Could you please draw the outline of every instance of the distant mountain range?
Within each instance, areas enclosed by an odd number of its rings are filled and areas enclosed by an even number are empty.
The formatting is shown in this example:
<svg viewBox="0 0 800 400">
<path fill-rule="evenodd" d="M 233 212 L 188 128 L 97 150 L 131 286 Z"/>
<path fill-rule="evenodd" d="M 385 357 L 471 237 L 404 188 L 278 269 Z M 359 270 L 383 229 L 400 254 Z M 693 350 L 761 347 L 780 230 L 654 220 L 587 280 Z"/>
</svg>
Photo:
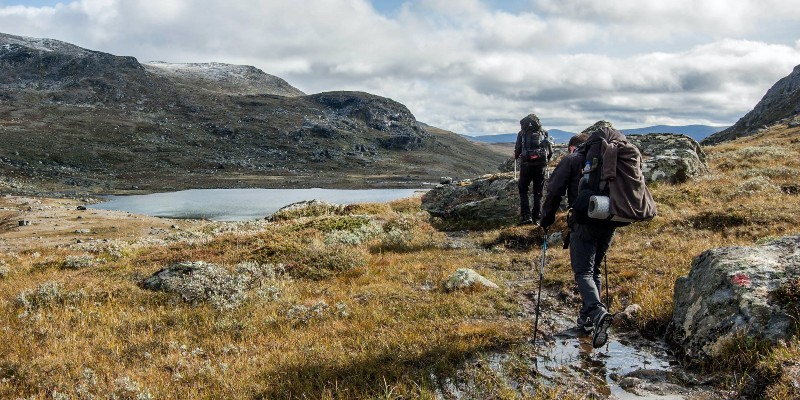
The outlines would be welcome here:
<svg viewBox="0 0 800 400">
<path fill-rule="evenodd" d="M 673 133 L 684 134 L 691 137 L 699 142 L 705 138 L 717 132 L 719 132 L 727 128 L 723 126 L 689 125 L 683 126 L 656 125 L 647 127 L 632 129 L 622 129 L 623 133 L 630 135 L 635 134 L 660 133 Z M 515 143 L 517 134 L 515 132 L 510 134 L 503 134 L 472 136 L 464 136 L 473 140 L 486 143 Z M 556 129 L 551 129 L 547 131 L 553 139 L 555 143 L 567 143 L 575 133 Z"/>
</svg>

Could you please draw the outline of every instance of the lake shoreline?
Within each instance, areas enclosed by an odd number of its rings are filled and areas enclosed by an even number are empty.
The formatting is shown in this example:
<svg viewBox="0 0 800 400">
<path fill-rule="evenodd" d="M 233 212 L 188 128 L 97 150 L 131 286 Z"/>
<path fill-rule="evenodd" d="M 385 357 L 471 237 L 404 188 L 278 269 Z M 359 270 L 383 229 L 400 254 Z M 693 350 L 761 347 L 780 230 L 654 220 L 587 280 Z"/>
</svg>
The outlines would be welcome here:
<svg viewBox="0 0 800 400">
<path fill-rule="evenodd" d="M 314 200 L 343 205 L 358 203 L 382 203 L 420 195 L 428 190 L 423 188 L 401 189 L 343 189 L 310 188 L 306 189 L 195 189 L 139 195 L 111 196 L 106 197 L 106 201 L 91 204 L 87 207 L 92 210 L 113 210 L 164 218 L 195 219 L 232 222 L 262 219 L 290 204 Z"/>
</svg>

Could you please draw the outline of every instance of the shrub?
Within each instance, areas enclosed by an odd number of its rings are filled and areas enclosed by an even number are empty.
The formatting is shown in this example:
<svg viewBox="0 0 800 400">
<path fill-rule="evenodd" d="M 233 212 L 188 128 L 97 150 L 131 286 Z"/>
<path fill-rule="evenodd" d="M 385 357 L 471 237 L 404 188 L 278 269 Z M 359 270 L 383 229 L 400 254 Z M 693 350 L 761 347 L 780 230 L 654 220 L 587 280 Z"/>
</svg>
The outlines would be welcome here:
<svg viewBox="0 0 800 400">
<path fill-rule="evenodd" d="M 219 310 L 229 310 L 240 306 L 247 298 L 247 291 L 268 279 L 274 279 L 276 269 L 282 269 L 282 266 L 277 267 L 271 264 L 260 264 L 253 262 L 240 263 L 236 266 L 234 274 L 224 268 L 213 264 L 200 262 L 195 264 L 192 272 L 164 279 L 164 284 L 166 291 L 179 294 L 183 300 L 193 304 L 208 302 L 215 308 Z"/>
<path fill-rule="evenodd" d="M 420 211 L 421 200 L 421 196 L 415 196 L 407 198 L 396 200 L 389 203 L 389 205 L 394 212 L 401 213 L 414 213 Z"/>
<path fill-rule="evenodd" d="M 363 225 L 353 230 L 335 230 L 328 233 L 324 239 L 325 244 L 331 246 L 339 244 L 348 245 L 359 245 L 363 243 L 379 236 L 383 231 L 382 227 L 372 221 L 369 224 Z"/>
<path fill-rule="evenodd" d="M 370 223 L 371 219 L 364 216 L 332 216 L 328 217 L 318 218 L 307 222 L 295 225 L 295 229 L 299 230 L 306 229 L 315 229 L 322 232 L 343 231 L 354 231 Z"/>
<path fill-rule="evenodd" d="M 96 262 L 94 258 L 90 255 L 67 255 L 61 266 L 66 269 L 79 269 L 88 268 L 94 266 Z"/>
<path fill-rule="evenodd" d="M 760 175 L 741 182 L 737 187 L 736 195 L 748 195 L 766 193 L 775 193 L 780 192 L 780 188 L 772 183 L 769 179 Z"/>
<path fill-rule="evenodd" d="M 775 290 L 772 294 L 773 299 L 782 307 L 797 321 L 800 319 L 800 278 L 794 278 L 796 279 L 791 279 L 785 282 Z"/>
<path fill-rule="evenodd" d="M 75 304 L 82 299 L 86 297 L 86 293 L 82 290 L 75 292 L 65 291 L 61 285 L 54 281 L 46 281 L 31 290 L 25 290 L 18 294 L 16 298 L 16 304 L 24 309 L 22 316 L 26 316 L 33 312 L 50 307 L 67 304 Z"/>
<path fill-rule="evenodd" d="M 387 214 L 392 212 L 392 208 L 388 204 L 384 203 L 357 203 L 344 206 L 343 212 L 347 214 L 365 214 L 374 215 Z"/>
<path fill-rule="evenodd" d="M 329 215 L 340 215 L 344 207 L 340 205 L 316 200 L 306 201 L 289 205 L 277 211 L 269 217 L 269 221 L 283 221 L 301 218 L 304 217 L 317 217 Z"/>
<path fill-rule="evenodd" d="M 364 253 L 359 249 L 340 245 L 326 246 L 322 246 L 311 244 L 304 248 L 298 258 L 292 261 L 287 268 L 292 275 L 304 278 L 313 279 L 324 279 L 343 272 L 366 265 L 366 258 Z"/>
</svg>

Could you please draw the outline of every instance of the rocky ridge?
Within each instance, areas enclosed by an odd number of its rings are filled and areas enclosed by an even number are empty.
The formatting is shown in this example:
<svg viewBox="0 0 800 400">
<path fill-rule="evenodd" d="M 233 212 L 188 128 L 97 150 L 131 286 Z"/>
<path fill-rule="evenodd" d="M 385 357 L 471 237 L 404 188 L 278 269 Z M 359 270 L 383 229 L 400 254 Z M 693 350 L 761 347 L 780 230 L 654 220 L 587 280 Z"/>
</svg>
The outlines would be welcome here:
<svg viewBox="0 0 800 400">
<path fill-rule="evenodd" d="M 786 123 L 792 126 L 800 125 L 800 65 L 797 65 L 789 75 L 781 79 L 771 87 L 755 107 L 732 126 L 720 132 L 711 135 L 700 142 L 704 145 L 711 145 L 755 134 L 767 127 L 779 123 Z"/>
</svg>

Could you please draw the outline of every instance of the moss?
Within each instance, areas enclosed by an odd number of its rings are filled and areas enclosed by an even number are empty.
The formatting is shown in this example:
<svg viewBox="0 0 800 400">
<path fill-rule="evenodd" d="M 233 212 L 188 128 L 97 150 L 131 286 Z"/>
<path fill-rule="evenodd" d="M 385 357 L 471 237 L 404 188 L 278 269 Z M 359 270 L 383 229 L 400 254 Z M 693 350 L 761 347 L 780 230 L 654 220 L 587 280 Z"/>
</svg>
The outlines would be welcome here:
<svg viewBox="0 0 800 400">
<path fill-rule="evenodd" d="M 344 216 L 332 216 L 322 217 L 298 224 L 294 225 L 293 229 L 297 230 L 306 229 L 315 229 L 322 232 L 343 231 L 348 231 L 353 232 L 370 223 L 371 219 L 365 216 L 352 216 L 346 215 Z"/>
</svg>

